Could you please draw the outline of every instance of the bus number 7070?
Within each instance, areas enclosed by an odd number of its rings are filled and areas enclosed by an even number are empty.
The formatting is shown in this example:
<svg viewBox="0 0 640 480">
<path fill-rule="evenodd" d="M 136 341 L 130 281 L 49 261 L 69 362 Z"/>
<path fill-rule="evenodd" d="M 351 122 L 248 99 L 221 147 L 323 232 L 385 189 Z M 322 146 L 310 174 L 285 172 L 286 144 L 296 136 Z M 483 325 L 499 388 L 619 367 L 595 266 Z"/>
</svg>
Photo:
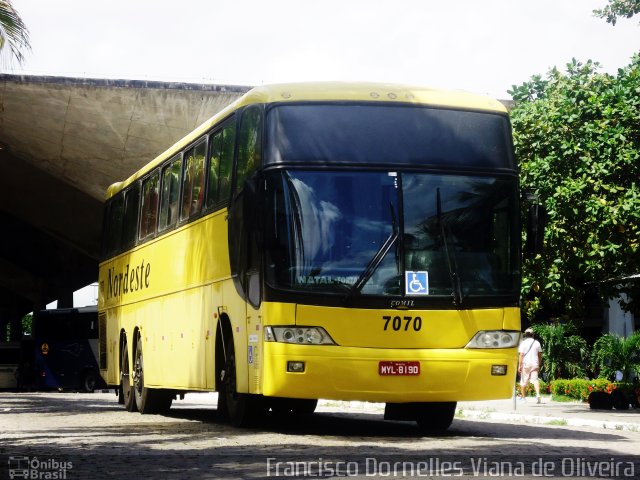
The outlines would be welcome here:
<svg viewBox="0 0 640 480">
<path fill-rule="evenodd" d="M 385 322 L 383 330 L 387 331 L 391 329 L 395 331 L 409 331 L 410 326 L 412 326 L 413 330 L 417 332 L 421 330 L 422 325 L 422 321 L 421 317 L 416 317 L 406 316 L 402 317 L 398 316 L 384 316 L 382 317 Z"/>
</svg>

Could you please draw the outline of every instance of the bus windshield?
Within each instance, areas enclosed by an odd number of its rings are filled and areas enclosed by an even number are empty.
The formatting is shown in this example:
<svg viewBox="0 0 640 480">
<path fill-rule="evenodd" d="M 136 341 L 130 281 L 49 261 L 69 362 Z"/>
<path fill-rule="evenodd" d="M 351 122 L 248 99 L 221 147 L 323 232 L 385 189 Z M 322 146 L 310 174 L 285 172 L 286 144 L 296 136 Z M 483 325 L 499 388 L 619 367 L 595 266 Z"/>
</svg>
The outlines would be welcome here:
<svg viewBox="0 0 640 480">
<path fill-rule="evenodd" d="M 376 172 L 288 170 L 271 172 L 268 176 L 267 253 L 267 279 L 274 288 L 351 295 L 365 295 L 442 297 L 459 296 L 458 301 L 475 296 L 516 295 L 518 282 L 518 252 L 516 182 L 513 177 L 505 177 L 386 171 Z M 411 279 L 422 278 L 422 288 L 411 288 Z"/>
</svg>

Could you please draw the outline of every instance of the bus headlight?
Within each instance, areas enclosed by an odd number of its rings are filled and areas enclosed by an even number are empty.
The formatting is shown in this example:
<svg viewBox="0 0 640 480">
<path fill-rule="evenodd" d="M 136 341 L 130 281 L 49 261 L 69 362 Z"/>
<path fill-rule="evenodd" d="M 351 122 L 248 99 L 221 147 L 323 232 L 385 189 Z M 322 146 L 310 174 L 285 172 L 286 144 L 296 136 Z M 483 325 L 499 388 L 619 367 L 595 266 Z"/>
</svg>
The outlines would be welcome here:
<svg viewBox="0 0 640 480">
<path fill-rule="evenodd" d="M 493 330 L 491 331 L 479 331 L 466 346 L 466 348 L 479 349 L 494 349 L 511 348 L 519 344 L 520 332 L 516 331 Z"/>
<path fill-rule="evenodd" d="M 264 328 L 265 341 L 270 342 L 277 342 L 308 345 L 335 345 L 335 343 L 326 331 L 321 327 L 284 326 L 283 327 L 275 326 L 268 326 Z"/>
</svg>

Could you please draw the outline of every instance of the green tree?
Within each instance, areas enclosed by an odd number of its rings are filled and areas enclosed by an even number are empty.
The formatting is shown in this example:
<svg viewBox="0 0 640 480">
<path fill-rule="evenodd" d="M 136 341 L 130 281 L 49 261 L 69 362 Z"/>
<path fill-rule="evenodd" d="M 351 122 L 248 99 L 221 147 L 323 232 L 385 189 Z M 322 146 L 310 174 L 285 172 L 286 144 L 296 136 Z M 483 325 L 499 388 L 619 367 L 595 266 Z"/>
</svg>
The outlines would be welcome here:
<svg viewBox="0 0 640 480">
<path fill-rule="evenodd" d="M 31 49 L 29 37 L 28 29 L 13 6 L 10 0 L 0 0 L 0 51 L 4 51 L 8 46 L 11 59 L 15 59 L 18 63 L 22 63 L 24 59 L 23 51 Z"/>
<path fill-rule="evenodd" d="M 531 318 L 540 308 L 559 314 L 580 314 L 584 306 L 585 285 L 592 284 L 604 300 L 626 292 L 633 302 L 638 293 L 634 289 L 601 281 L 636 274 L 640 260 L 640 57 L 636 54 L 629 65 L 613 75 L 599 73 L 599 65 L 591 61 L 580 63 L 574 59 L 563 72 L 554 68 L 545 76 L 537 76 L 510 91 L 515 103 L 512 113 L 515 147 L 520 166 L 522 188 L 537 193 L 548 213 L 544 252 L 533 259 L 526 260 L 523 267 L 523 305 L 525 313 Z"/>
<path fill-rule="evenodd" d="M 600 337 L 594 344 L 592 350 L 592 363 L 599 375 L 614 381 L 617 371 L 621 371 L 623 376 L 622 381 L 631 381 L 634 374 L 640 376 L 640 331 L 635 331 L 629 336 L 624 338 L 614 334 L 608 333 Z"/>
<path fill-rule="evenodd" d="M 542 360 L 541 373 L 547 381 L 563 378 L 569 378 L 582 377 L 586 375 L 585 366 L 588 360 L 588 348 L 586 340 L 579 335 L 576 325 L 570 321 L 562 322 L 557 320 L 549 323 L 536 324 L 532 326 L 536 335 L 540 340 L 542 348 Z"/>
<path fill-rule="evenodd" d="M 31 313 L 24 316 L 21 321 L 22 327 L 22 334 L 25 335 L 30 335 L 32 334 L 33 314 L 32 315 Z"/>
<path fill-rule="evenodd" d="M 594 10 L 593 12 L 596 17 L 603 18 L 609 23 L 615 25 L 618 18 L 630 18 L 636 14 L 640 13 L 640 0 L 608 0 L 608 5 L 601 9 Z"/>
</svg>

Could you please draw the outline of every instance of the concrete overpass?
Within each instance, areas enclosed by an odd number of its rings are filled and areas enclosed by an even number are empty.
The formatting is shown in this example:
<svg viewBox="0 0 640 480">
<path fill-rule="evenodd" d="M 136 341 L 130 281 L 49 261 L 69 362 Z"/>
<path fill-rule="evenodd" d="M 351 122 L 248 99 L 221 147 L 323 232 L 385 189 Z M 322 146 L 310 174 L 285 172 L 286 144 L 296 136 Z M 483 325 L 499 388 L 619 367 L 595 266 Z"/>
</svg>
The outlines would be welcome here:
<svg viewBox="0 0 640 480">
<path fill-rule="evenodd" d="M 9 336 L 16 340 L 20 334 L 20 317 L 57 299 L 60 306 L 72 306 L 72 292 L 97 280 L 104 192 L 109 184 L 125 178 L 205 120 L 246 92 L 250 87 L 139 81 L 8 75 L 0 75 L 0 342 Z"/>
</svg>

